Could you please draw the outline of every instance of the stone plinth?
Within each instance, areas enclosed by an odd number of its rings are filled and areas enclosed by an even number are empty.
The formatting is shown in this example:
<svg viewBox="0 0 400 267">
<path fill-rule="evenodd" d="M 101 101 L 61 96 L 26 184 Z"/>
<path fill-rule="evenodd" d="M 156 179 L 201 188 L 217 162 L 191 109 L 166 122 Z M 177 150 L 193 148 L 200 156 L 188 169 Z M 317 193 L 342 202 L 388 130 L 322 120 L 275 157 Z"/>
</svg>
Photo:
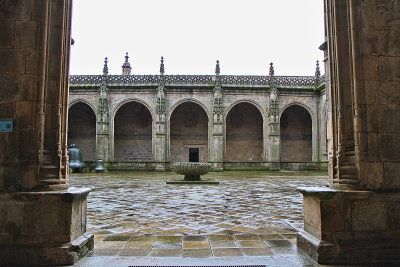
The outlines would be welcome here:
<svg viewBox="0 0 400 267">
<path fill-rule="evenodd" d="M 298 188 L 304 198 L 304 229 L 298 233 L 297 246 L 320 264 L 346 264 L 395 263 L 400 262 L 400 230 L 398 222 L 400 221 L 400 192 L 353 191 L 349 190 L 343 191 L 326 188 Z"/>
<path fill-rule="evenodd" d="M 209 163 L 189 162 L 177 162 L 173 164 L 173 169 L 176 173 L 184 175 L 184 179 L 182 180 L 169 180 L 165 183 L 170 184 L 219 184 L 219 182 L 214 180 L 208 179 L 201 179 L 201 175 L 207 174 L 211 169 L 211 164 Z"/>
<path fill-rule="evenodd" d="M 86 199 L 90 189 L 83 189 L 71 188 L 64 191 L 30 192 L 0 193 L 0 265 L 65 265 L 72 264 L 89 251 L 93 249 L 93 235 L 86 232 Z"/>
</svg>

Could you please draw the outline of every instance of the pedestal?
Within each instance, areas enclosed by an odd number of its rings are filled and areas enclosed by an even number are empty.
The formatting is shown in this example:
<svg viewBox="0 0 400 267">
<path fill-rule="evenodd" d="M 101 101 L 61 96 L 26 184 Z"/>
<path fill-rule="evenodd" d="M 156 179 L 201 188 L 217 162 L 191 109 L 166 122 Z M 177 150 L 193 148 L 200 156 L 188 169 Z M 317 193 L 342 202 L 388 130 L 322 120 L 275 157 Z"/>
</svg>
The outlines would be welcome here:
<svg viewBox="0 0 400 267">
<path fill-rule="evenodd" d="M 353 191 L 349 190 L 344 191 L 325 188 L 298 188 L 304 198 L 304 229 L 298 233 L 297 246 L 316 261 L 321 264 L 360 264 L 383 263 L 400 263 L 400 192 Z"/>
<path fill-rule="evenodd" d="M 70 188 L 64 191 L 30 192 L 0 193 L 0 265 L 66 265 L 75 263 L 79 258 L 83 256 L 89 251 L 93 249 L 94 243 L 92 234 L 86 232 L 86 199 L 90 189 Z"/>
</svg>

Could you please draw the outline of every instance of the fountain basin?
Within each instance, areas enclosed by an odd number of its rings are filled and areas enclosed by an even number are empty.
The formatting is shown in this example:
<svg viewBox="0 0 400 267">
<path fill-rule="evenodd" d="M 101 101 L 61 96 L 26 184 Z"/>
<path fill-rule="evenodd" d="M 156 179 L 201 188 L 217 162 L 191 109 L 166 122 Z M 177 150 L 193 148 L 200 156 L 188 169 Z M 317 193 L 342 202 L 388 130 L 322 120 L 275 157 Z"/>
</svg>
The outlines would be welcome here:
<svg viewBox="0 0 400 267">
<path fill-rule="evenodd" d="M 184 180 L 169 180 L 165 183 L 170 184 L 219 184 L 219 182 L 211 179 L 201 179 L 201 175 L 207 174 L 211 169 L 211 163 L 187 162 L 177 162 L 173 164 L 173 170 L 179 174 L 184 175 Z"/>
</svg>

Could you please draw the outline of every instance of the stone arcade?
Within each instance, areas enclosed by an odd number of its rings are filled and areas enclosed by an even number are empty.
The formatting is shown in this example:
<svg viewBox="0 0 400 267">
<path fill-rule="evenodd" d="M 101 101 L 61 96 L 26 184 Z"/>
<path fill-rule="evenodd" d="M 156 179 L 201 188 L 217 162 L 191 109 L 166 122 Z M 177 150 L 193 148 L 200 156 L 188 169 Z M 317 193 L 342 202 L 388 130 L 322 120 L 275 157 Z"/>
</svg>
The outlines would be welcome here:
<svg viewBox="0 0 400 267">
<path fill-rule="evenodd" d="M 330 189 L 324 188 L 300 189 L 304 196 L 305 228 L 299 233 L 298 246 L 320 263 L 347 263 L 398 262 L 400 257 L 400 124 L 398 119 L 400 114 L 400 0 L 371 0 L 361 1 L 339 0 L 325 0 L 325 19 L 328 63 L 328 118 Z M 0 0 L 0 119 L 13 122 L 12 127 L 0 135 L 0 264 L 69 264 L 75 261 L 93 246 L 93 237 L 85 232 L 86 197 L 88 190 L 68 189 L 67 155 L 68 59 L 69 53 L 71 0 Z M 165 92 L 161 81 L 157 96 L 158 109 L 153 111 L 155 146 L 167 147 L 166 128 Z M 220 147 L 223 137 L 221 113 L 218 107 L 208 121 L 214 124 L 210 145 Z M 161 153 L 155 153 L 156 168 L 165 168 L 166 150 L 155 148 Z M 96 131 L 105 131 L 108 113 L 103 112 L 102 127 Z M 211 160 L 221 164 L 223 152 L 219 151 Z M 127 110 L 147 111 L 135 102 Z M 216 89 L 215 103 L 220 103 L 220 95 Z M 101 99 L 105 107 L 107 98 L 104 93 Z"/>
<path fill-rule="evenodd" d="M 214 75 L 164 75 L 164 59 L 161 60 L 160 75 L 130 75 L 131 67 L 126 54 L 121 75 L 109 75 L 106 58 L 102 75 L 70 75 L 69 123 L 68 138 L 69 144 L 78 144 L 83 152 L 85 162 L 93 168 L 97 159 L 104 159 L 108 169 L 149 169 L 162 171 L 171 167 L 174 162 L 191 161 L 212 163 L 214 172 L 226 169 L 255 169 L 304 168 L 315 169 L 327 166 L 327 144 L 326 127 L 327 109 L 324 78 L 320 76 L 319 62 L 317 66 L 315 76 L 301 77 L 275 76 L 272 62 L 269 68 L 269 76 L 244 76 L 220 75 L 220 66 L 218 60 Z"/>
</svg>

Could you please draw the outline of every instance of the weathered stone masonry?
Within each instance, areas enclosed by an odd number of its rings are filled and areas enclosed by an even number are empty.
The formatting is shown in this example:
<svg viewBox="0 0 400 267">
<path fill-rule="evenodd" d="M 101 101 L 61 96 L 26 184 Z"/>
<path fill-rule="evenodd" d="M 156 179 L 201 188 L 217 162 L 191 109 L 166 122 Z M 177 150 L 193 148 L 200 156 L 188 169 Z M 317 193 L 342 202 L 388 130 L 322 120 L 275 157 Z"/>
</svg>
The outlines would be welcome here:
<svg viewBox="0 0 400 267">
<path fill-rule="evenodd" d="M 326 57 L 327 93 L 311 99 L 307 105 L 300 101 L 305 93 L 312 95 L 312 79 L 275 77 L 272 81 L 269 77 L 218 76 L 188 76 L 164 76 L 162 71 L 160 76 L 109 76 L 105 70 L 105 75 L 80 78 L 81 87 L 89 90 L 90 94 L 72 88 L 72 102 L 68 102 L 67 78 L 70 36 L 71 0 L 7 0 L 0 2 L 0 83 L 0 118 L 13 122 L 12 131 L 0 132 L 0 184 L 0 265 L 69 265 L 93 248 L 93 235 L 86 232 L 86 197 L 91 189 L 68 188 L 67 121 L 68 103 L 83 102 L 93 110 L 97 121 L 96 132 L 97 153 L 107 160 L 114 150 L 109 148 L 114 120 L 110 117 L 124 104 L 133 99 L 147 107 L 152 117 L 152 168 L 163 170 L 169 157 L 168 128 L 170 115 L 181 102 L 193 101 L 200 104 L 208 116 L 210 157 L 215 168 L 224 168 L 225 117 L 239 101 L 250 103 L 259 109 L 263 119 L 263 140 L 274 140 L 263 147 L 263 155 L 270 166 L 277 160 L 280 136 L 279 127 L 283 110 L 296 100 L 309 110 L 318 107 L 323 113 L 310 113 L 313 124 L 327 120 L 329 128 L 312 134 L 313 153 L 320 148 L 319 154 L 329 152 L 329 176 L 330 188 L 300 188 L 304 196 L 304 228 L 297 237 L 298 247 L 322 264 L 398 264 L 400 260 L 400 192 L 400 148 L 400 89 L 400 0 L 374 1 L 325 0 L 326 43 L 323 47 Z M 291 103 L 285 98 L 293 89 L 285 81 L 309 81 L 308 84 L 294 83 L 309 89 L 296 90 Z M 315 146 L 316 140 L 327 140 L 329 145 Z M 244 93 L 240 97 L 231 93 L 233 88 Z M 131 92 L 130 98 L 122 97 L 127 90 Z M 263 93 L 255 97 L 252 91 Z M 138 86 L 131 86 L 133 79 Z"/>
<path fill-rule="evenodd" d="M 216 67 L 216 75 L 164 75 L 164 62 L 162 58 L 159 75 L 130 75 L 130 66 L 127 55 L 122 69 L 125 75 L 109 75 L 106 60 L 103 75 L 70 75 L 70 125 L 69 136 L 74 137 L 78 135 L 74 130 L 88 128 L 88 125 L 77 126 L 83 118 L 96 116 L 96 125 L 92 125 L 82 140 L 71 138 L 69 144 L 76 143 L 82 149 L 84 160 L 93 166 L 96 159 L 104 159 L 109 169 L 133 169 L 138 168 L 164 170 L 170 168 L 171 164 L 177 161 L 189 161 L 189 153 L 198 153 L 199 162 L 211 162 L 215 170 L 235 168 L 271 168 L 309 168 L 326 167 L 327 158 L 326 149 L 326 118 L 320 114 L 326 114 L 324 78 L 319 76 L 319 64 L 315 76 L 303 77 L 275 76 L 272 62 L 268 76 L 242 76 L 220 75 L 219 61 Z M 86 107 L 81 106 L 81 113 L 75 111 L 78 104 Z M 90 135 L 95 130 L 96 136 Z"/>
</svg>

